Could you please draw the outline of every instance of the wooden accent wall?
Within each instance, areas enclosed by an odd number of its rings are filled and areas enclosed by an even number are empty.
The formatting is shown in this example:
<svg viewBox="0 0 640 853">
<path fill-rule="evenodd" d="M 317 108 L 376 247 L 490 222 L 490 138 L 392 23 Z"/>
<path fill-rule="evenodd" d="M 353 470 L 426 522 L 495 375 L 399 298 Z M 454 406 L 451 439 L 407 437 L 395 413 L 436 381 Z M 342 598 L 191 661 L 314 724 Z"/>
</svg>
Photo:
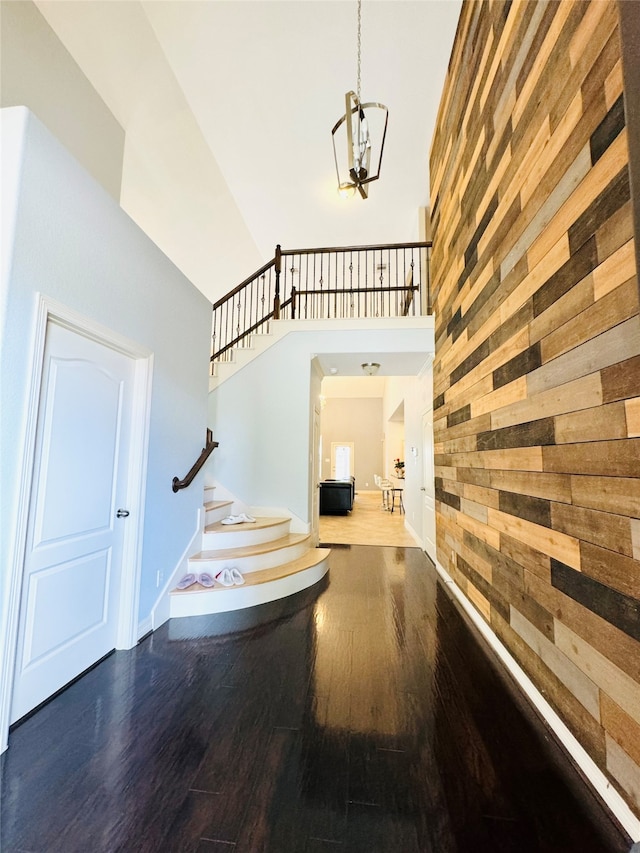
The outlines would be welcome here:
<svg viewBox="0 0 640 853">
<path fill-rule="evenodd" d="M 640 325 L 617 2 L 610 0 L 464 3 L 431 152 L 432 265 L 436 320 L 434 407 L 438 558 L 630 804 L 640 814 Z"/>
</svg>

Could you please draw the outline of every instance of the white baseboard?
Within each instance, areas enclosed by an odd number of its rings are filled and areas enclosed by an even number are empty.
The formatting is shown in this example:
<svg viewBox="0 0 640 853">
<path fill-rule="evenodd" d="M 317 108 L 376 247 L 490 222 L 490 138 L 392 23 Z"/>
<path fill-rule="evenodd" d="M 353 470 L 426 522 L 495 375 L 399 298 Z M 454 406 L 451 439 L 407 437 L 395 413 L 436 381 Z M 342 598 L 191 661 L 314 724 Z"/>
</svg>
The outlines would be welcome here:
<svg viewBox="0 0 640 853">
<path fill-rule="evenodd" d="M 613 787 L 611 783 L 533 683 L 490 626 L 471 603 L 441 564 L 435 560 L 436 569 L 442 580 L 458 601 L 475 626 L 490 646 L 526 696 L 546 722 L 580 769 L 594 790 L 634 842 L 640 842 L 640 820 L 631 810 L 622 797 Z"/>
<path fill-rule="evenodd" d="M 422 549 L 423 547 L 423 543 L 421 538 L 407 520 L 405 515 L 405 520 L 404 524 L 405 528 L 415 541 L 417 545 Z"/>
<path fill-rule="evenodd" d="M 147 634 L 152 631 L 153 626 L 151 614 L 147 618 L 138 623 L 137 636 L 138 641 Z"/>
<path fill-rule="evenodd" d="M 155 630 L 170 618 L 170 603 L 169 592 L 175 585 L 177 579 L 187 572 L 189 556 L 200 550 L 202 535 L 204 528 L 204 508 L 198 508 L 196 528 L 177 563 L 167 580 L 152 608 L 149 618 L 151 622 L 151 630 Z"/>
</svg>

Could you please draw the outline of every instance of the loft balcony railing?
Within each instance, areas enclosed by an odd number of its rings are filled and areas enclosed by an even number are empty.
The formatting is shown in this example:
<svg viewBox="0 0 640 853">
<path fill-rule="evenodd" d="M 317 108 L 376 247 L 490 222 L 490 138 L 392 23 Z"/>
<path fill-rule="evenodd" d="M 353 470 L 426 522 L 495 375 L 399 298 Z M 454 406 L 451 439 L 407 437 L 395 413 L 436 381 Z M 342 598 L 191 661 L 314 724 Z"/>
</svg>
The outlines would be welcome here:
<svg viewBox="0 0 640 853">
<path fill-rule="evenodd" d="M 213 305 L 212 363 L 231 360 L 233 348 L 249 347 L 251 335 L 268 333 L 271 320 L 286 319 L 328 319 L 418 316 L 432 314 L 429 265 L 431 242 L 414 242 L 410 243 L 351 247 L 284 250 L 278 245 L 273 259 L 219 300 Z"/>
</svg>

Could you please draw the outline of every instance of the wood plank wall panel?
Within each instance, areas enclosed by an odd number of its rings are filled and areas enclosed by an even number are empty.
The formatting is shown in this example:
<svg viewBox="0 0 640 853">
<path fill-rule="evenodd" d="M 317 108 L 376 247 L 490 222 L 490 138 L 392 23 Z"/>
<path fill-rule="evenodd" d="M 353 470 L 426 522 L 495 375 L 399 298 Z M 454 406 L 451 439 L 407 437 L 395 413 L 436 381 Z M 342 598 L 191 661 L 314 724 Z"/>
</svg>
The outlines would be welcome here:
<svg viewBox="0 0 640 853">
<path fill-rule="evenodd" d="M 636 812 L 640 814 L 640 345 L 638 289 L 617 2 L 613 0 L 534 2 L 464 2 L 431 150 L 432 274 L 436 320 L 436 357 L 434 365 L 434 424 L 438 557 Z"/>
</svg>

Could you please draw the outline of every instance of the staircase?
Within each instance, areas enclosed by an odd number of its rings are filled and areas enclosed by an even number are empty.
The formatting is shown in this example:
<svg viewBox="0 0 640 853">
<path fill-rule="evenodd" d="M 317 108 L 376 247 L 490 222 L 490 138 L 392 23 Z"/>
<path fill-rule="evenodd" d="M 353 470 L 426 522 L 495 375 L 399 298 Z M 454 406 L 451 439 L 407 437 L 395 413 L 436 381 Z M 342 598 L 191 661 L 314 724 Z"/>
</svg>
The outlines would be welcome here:
<svg viewBox="0 0 640 853">
<path fill-rule="evenodd" d="M 213 489 L 205 489 L 205 524 L 202 536 L 202 550 L 189 557 L 187 569 L 198 577 L 204 571 L 214 576 L 224 568 L 236 567 L 245 578 L 242 586 L 225 587 L 216 582 L 215 587 L 207 588 L 197 583 L 184 590 L 174 588 L 170 593 L 170 618 L 220 613 L 251 607 L 286 597 L 315 585 L 327 572 L 330 549 L 312 547 L 310 534 L 290 532 L 290 519 L 285 517 L 257 517 L 255 522 L 232 525 L 221 525 L 221 520 L 231 514 L 235 514 L 233 501 L 213 501 Z"/>
</svg>

